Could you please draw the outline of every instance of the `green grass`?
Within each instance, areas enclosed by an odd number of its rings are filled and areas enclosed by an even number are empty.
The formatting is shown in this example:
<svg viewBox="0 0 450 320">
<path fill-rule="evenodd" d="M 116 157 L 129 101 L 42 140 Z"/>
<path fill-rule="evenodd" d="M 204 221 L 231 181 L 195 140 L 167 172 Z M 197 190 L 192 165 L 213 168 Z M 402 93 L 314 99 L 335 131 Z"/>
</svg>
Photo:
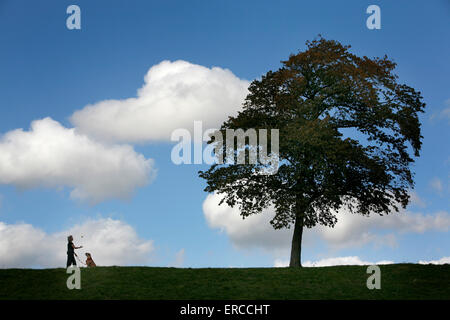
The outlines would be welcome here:
<svg viewBox="0 0 450 320">
<path fill-rule="evenodd" d="M 92 269 L 81 269 L 81 290 L 68 290 L 66 286 L 67 275 L 64 269 L 8 269 L 0 270 L 0 299 L 152 299 L 167 299 L 171 300 L 188 299 L 268 299 L 272 300 L 283 299 L 293 300 L 304 299 L 450 299 L 450 265 L 433 265 L 398 264 L 381 266 L 381 290 L 369 290 L 366 286 L 368 275 L 364 266 L 347 266 L 293 269 L 287 268 L 230 268 L 186 269 L 143 267 L 99 267 Z"/>
</svg>

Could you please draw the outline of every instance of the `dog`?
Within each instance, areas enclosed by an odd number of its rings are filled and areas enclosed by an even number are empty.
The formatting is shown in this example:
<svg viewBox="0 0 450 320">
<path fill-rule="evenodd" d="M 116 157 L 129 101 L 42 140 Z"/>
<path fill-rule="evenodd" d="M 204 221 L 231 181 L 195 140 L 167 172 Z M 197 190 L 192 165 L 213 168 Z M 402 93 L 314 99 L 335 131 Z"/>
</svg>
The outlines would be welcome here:
<svg viewBox="0 0 450 320">
<path fill-rule="evenodd" d="M 90 253 L 86 253 L 87 260 L 86 261 L 86 266 L 89 267 L 96 267 L 96 265 L 92 258 Z"/>
</svg>

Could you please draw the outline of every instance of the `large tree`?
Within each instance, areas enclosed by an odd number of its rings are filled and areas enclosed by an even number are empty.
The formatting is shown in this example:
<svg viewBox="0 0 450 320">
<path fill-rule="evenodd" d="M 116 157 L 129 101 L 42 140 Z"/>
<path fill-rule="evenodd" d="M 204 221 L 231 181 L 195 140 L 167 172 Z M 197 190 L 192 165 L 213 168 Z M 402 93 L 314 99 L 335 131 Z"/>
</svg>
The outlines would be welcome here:
<svg viewBox="0 0 450 320">
<path fill-rule="evenodd" d="M 279 129 L 279 169 L 274 175 L 260 174 L 267 165 L 259 161 L 254 164 L 214 164 L 206 171 L 199 171 L 199 176 L 207 180 L 205 191 L 223 195 L 222 201 L 231 206 L 238 206 L 243 217 L 258 213 L 272 205 L 276 211 L 271 223 L 275 229 L 294 227 L 292 241 L 290 267 L 301 267 L 301 242 L 304 227 L 310 228 L 320 224 L 332 227 L 338 222 L 334 212 L 343 206 L 348 207 L 350 211 L 365 215 L 372 213 L 383 215 L 406 207 L 409 200 L 409 190 L 414 187 L 413 176 L 410 166 L 419 155 L 422 139 L 418 115 L 425 107 L 420 92 L 404 84 L 398 83 L 398 76 L 393 73 L 396 64 L 386 57 L 378 58 L 359 57 L 349 51 L 350 46 L 320 37 L 307 43 L 307 49 L 289 57 L 279 70 L 267 72 L 262 78 L 251 83 L 242 111 L 222 124 L 220 131 L 225 135 L 226 129 Z M 223 152 L 232 151 L 236 155 L 240 152 L 237 147 L 223 144 Z M 218 142 L 212 137 L 209 143 Z"/>
</svg>

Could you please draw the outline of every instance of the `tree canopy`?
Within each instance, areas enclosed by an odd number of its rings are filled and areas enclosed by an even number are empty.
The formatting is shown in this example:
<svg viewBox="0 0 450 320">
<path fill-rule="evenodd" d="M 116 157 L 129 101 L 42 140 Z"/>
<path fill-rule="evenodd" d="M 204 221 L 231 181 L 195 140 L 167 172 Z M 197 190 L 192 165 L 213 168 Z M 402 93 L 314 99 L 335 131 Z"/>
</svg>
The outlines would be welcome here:
<svg viewBox="0 0 450 320">
<path fill-rule="evenodd" d="M 260 161 L 255 164 L 214 164 L 208 170 L 199 172 L 199 176 L 207 180 L 205 191 L 223 195 L 222 201 L 231 206 L 238 206 L 243 217 L 259 213 L 269 206 L 273 206 L 276 212 L 270 223 L 277 229 L 294 226 L 290 266 L 301 266 L 301 242 L 303 227 L 311 228 L 318 224 L 333 227 L 337 221 L 334 212 L 343 206 L 362 215 L 377 214 L 387 214 L 407 205 L 409 200 L 409 190 L 415 186 L 410 166 L 419 155 L 422 139 L 418 114 L 424 110 L 421 93 L 409 86 L 398 83 L 398 77 L 394 72 L 396 64 L 385 56 L 381 58 L 360 57 L 350 52 L 350 46 L 320 37 L 306 43 L 307 49 L 289 57 L 278 70 L 268 72 L 249 86 L 249 93 L 244 102 L 242 111 L 222 124 L 220 131 L 224 133 L 228 129 L 279 129 L 279 167 L 277 172 L 269 175 L 260 173 L 266 165 Z M 231 146 L 235 155 L 240 151 Z M 223 151 L 231 147 L 224 145 Z"/>
</svg>

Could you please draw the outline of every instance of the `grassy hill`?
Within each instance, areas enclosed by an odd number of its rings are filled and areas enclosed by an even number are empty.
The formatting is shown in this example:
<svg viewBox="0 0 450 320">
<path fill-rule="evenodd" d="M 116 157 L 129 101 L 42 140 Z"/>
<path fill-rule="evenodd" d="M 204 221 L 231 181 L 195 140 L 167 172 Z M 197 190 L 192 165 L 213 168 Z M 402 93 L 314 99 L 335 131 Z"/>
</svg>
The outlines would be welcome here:
<svg viewBox="0 0 450 320">
<path fill-rule="evenodd" d="M 68 290 L 66 286 L 67 275 L 64 269 L 45 269 L 41 270 L 21 269 L 0 269 L 0 299 L 168 299 L 172 300 L 191 299 L 285 299 L 293 300 L 302 299 L 450 299 L 450 265 L 431 265 L 397 264 L 381 266 L 381 290 L 369 290 L 366 286 L 368 275 L 364 266 L 345 266 L 295 269 L 283 268 L 228 268 L 188 269 L 141 267 L 100 267 L 81 270 L 81 290 Z"/>
</svg>

